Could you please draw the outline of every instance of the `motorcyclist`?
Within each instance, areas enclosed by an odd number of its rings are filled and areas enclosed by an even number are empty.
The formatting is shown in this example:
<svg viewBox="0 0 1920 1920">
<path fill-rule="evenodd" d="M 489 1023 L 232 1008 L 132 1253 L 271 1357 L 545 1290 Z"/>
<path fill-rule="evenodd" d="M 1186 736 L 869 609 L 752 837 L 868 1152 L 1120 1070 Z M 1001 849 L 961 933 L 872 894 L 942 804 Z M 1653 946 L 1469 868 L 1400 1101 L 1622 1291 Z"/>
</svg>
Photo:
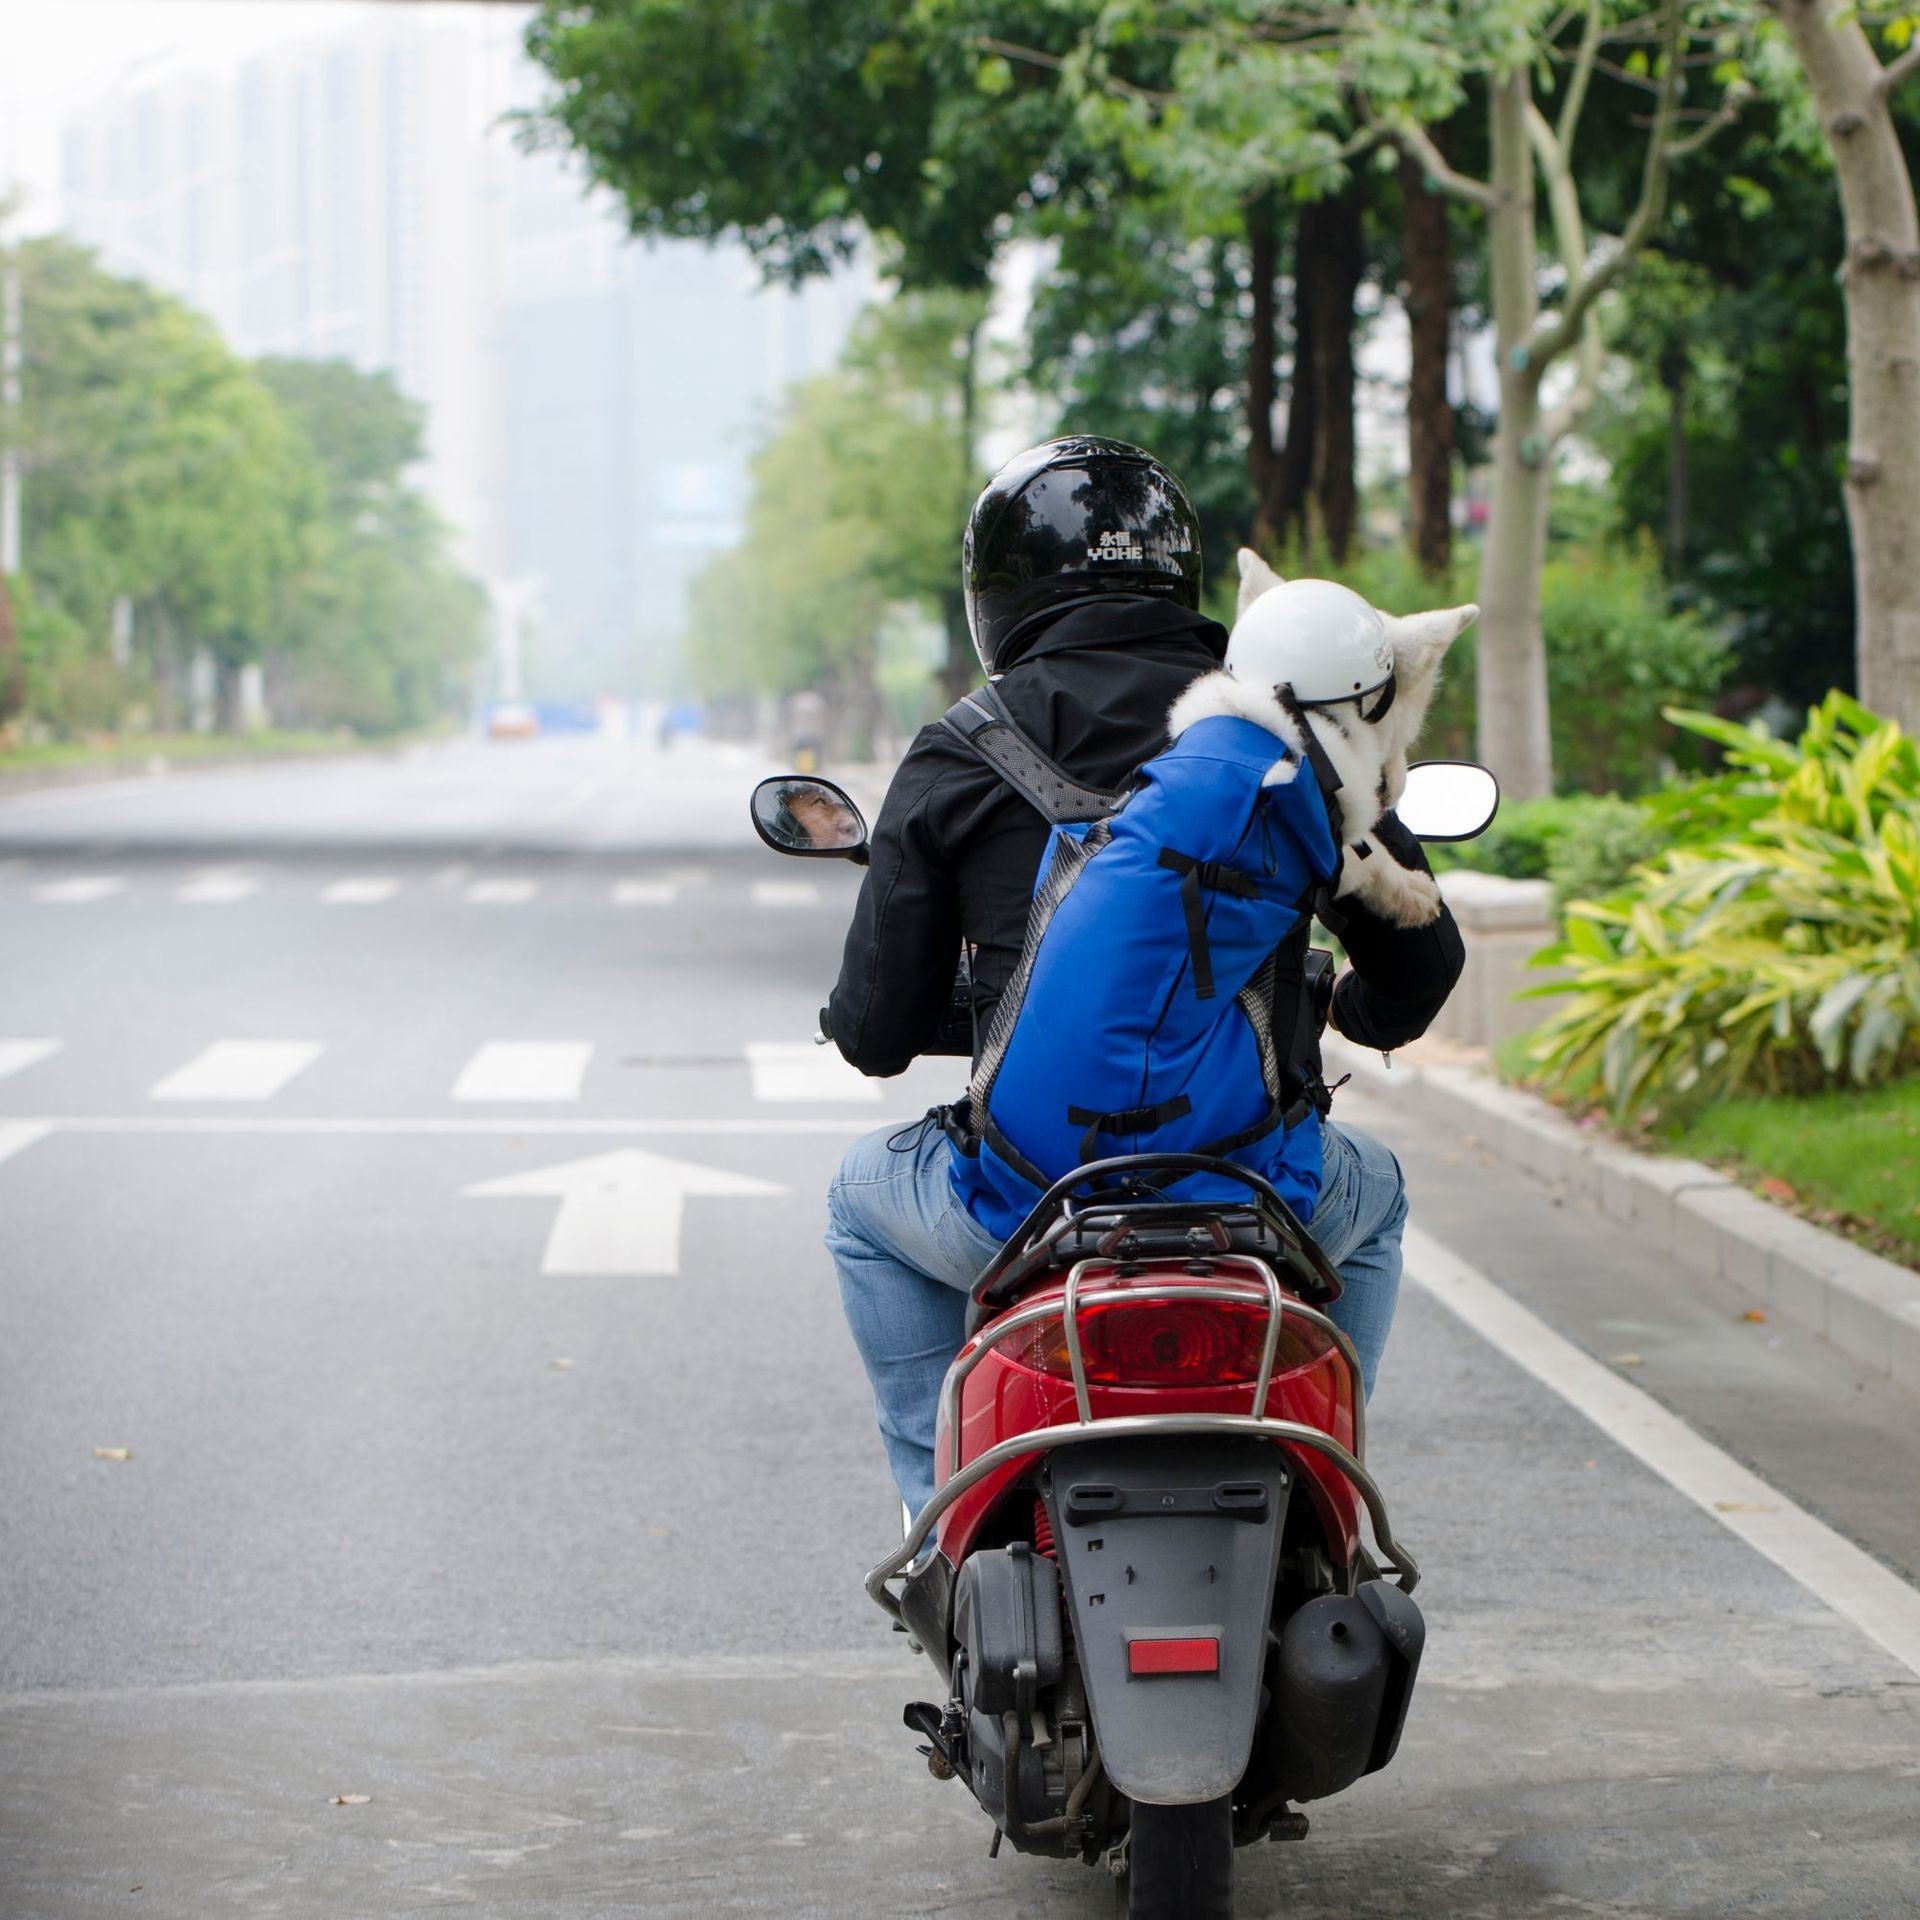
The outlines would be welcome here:
<svg viewBox="0 0 1920 1920">
<path fill-rule="evenodd" d="M 1178 480 L 1138 447 L 1076 435 L 1020 453 L 989 482 L 972 511 L 963 546 L 963 581 L 970 629 L 985 672 L 1021 730 L 1075 780 L 1103 792 L 1122 789 L 1136 767 L 1165 746 L 1167 712 L 1187 684 L 1223 661 L 1228 635 L 1202 613 L 1198 520 Z M 1048 823 L 950 732 L 936 724 L 917 735 L 890 784 L 823 1028 L 847 1060 L 869 1076 L 897 1075 L 922 1053 L 963 1050 L 948 1037 L 956 953 L 968 943 L 978 1032 L 1017 966 Z M 915 1512 L 931 1497 L 937 1389 L 963 1338 L 968 1287 L 1000 1245 L 962 1206 L 950 1177 L 952 1142 L 930 1122 L 874 1132 L 849 1149 L 830 1188 L 826 1242 L 837 1270 L 845 1313 L 873 1389 L 880 1430 L 903 1501 Z M 1324 1180 L 1311 1229 L 1345 1284 L 1333 1315 L 1355 1344 L 1370 1393 L 1397 1300 L 1406 1200 L 1400 1166 L 1386 1146 L 1356 1128 L 1324 1127 Z M 1457 982 L 1465 953 L 1450 915 L 1415 930 L 1393 926 L 1355 903 L 1340 931 L 1350 964 L 1333 990 L 1331 1024 L 1355 1043 L 1388 1051 L 1422 1034 Z M 1374 835 L 1404 865 L 1426 867 L 1419 846 L 1390 814 Z M 1275 1035 L 1292 1037 L 1293 1008 L 1275 1006 Z"/>
</svg>

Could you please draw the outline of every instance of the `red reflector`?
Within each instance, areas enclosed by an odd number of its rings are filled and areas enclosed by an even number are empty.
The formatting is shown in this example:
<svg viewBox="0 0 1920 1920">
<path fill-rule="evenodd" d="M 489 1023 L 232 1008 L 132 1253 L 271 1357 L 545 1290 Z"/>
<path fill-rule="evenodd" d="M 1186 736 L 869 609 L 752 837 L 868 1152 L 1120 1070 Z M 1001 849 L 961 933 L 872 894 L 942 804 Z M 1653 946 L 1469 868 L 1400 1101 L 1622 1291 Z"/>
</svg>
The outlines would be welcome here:
<svg viewBox="0 0 1920 1920">
<path fill-rule="evenodd" d="M 1134 1640 L 1129 1642 L 1129 1671 L 1135 1675 L 1186 1673 L 1217 1673 L 1219 1669 L 1219 1642 L 1217 1638 Z"/>
</svg>

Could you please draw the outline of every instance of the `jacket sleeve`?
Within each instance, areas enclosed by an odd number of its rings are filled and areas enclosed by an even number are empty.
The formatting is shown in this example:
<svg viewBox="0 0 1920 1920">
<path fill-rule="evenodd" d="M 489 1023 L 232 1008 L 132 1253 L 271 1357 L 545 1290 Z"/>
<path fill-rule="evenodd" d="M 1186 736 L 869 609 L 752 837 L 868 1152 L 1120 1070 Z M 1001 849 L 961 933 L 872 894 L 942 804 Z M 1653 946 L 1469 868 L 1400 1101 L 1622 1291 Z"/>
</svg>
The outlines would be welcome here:
<svg viewBox="0 0 1920 1920">
<path fill-rule="evenodd" d="M 1351 895 L 1338 904 L 1347 922 L 1340 936 L 1351 964 L 1335 985 L 1330 1022 L 1344 1037 L 1368 1049 L 1391 1051 L 1420 1037 L 1438 1014 L 1460 977 L 1465 960 L 1464 945 L 1454 918 L 1443 903 L 1438 919 L 1421 928 L 1403 928 L 1383 919 Z M 1402 866 L 1430 871 L 1421 845 L 1391 813 L 1373 828 L 1374 837 Z"/>
<path fill-rule="evenodd" d="M 929 799 L 943 766 L 917 742 L 897 771 L 872 836 L 870 860 L 848 933 L 839 978 L 821 1018 L 824 1031 L 854 1068 L 873 1078 L 898 1074 L 933 1045 L 949 1008 L 961 941 L 959 897 L 953 873 L 937 841 L 929 815 Z"/>
</svg>

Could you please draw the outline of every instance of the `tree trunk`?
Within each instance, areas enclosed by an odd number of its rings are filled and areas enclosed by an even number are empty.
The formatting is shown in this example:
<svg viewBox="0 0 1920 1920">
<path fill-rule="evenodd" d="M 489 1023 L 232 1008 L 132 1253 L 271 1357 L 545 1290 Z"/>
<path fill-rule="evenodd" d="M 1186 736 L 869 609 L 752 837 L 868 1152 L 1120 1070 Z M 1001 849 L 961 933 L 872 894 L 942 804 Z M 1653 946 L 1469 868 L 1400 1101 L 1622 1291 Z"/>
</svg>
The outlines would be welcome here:
<svg viewBox="0 0 1920 1920">
<path fill-rule="evenodd" d="M 1687 384 L 1689 363 L 1685 350 L 1677 347 L 1662 354 L 1658 371 L 1668 399 L 1668 439 L 1665 529 L 1663 549 L 1668 576 L 1676 578 L 1683 563 L 1689 510 L 1690 468 L 1686 429 Z"/>
<path fill-rule="evenodd" d="M 1528 80 L 1525 71 L 1495 84 L 1492 95 L 1492 185 L 1499 201 L 1489 215 L 1490 264 L 1499 374 L 1499 417 L 1495 445 L 1495 481 L 1480 574 L 1481 615 L 1476 652 L 1476 696 L 1480 758 L 1494 770 L 1508 799 L 1538 798 L 1553 791 L 1545 656 L 1540 619 L 1540 576 L 1544 558 L 1551 453 L 1542 440 L 1538 381 L 1524 351 L 1537 317 L 1533 167 L 1526 134 Z"/>
<path fill-rule="evenodd" d="M 1845 496 L 1854 562 L 1859 696 L 1864 703 L 1920 734 L 1920 438 L 1920 227 L 1914 188 L 1887 104 L 1881 67 L 1851 8 L 1836 0 L 1778 0 L 1775 10 L 1806 72 L 1840 189 L 1846 250 L 1843 279 L 1848 341 L 1850 432 Z"/>
<path fill-rule="evenodd" d="M 969 517 L 977 490 L 978 388 L 978 360 L 980 329 L 977 324 L 966 333 L 959 371 L 959 500 L 962 525 Z M 940 596 L 946 636 L 946 657 L 938 679 L 947 704 L 951 705 L 981 681 L 982 674 L 966 618 L 963 592 L 958 587 Z"/>
<path fill-rule="evenodd" d="M 1354 331 L 1354 303 L 1365 267 L 1361 195 L 1351 187 L 1303 210 L 1296 273 L 1296 304 L 1311 315 L 1311 364 L 1314 428 L 1311 487 L 1315 524 L 1333 562 L 1344 563 L 1351 550 L 1357 522 Z M 1301 379 L 1296 349 L 1296 384 Z"/>
<path fill-rule="evenodd" d="M 1274 532 L 1280 540 L 1297 533 L 1305 543 L 1307 508 L 1318 438 L 1317 385 L 1310 374 L 1315 358 L 1315 307 L 1307 292 L 1304 265 L 1311 258 L 1312 235 L 1309 209 L 1303 209 L 1295 226 L 1291 296 L 1292 358 L 1288 392 L 1286 435 L 1279 454 Z"/>
<path fill-rule="evenodd" d="M 1399 162 L 1406 283 L 1405 301 L 1410 333 L 1410 369 L 1407 408 L 1408 434 L 1409 544 L 1419 570 L 1429 576 L 1446 575 L 1451 563 L 1451 488 L 1455 422 L 1447 391 L 1452 312 L 1452 266 L 1446 197 L 1427 186 L 1421 165 L 1403 152 Z M 1444 126 L 1433 130 L 1434 141 L 1444 149 Z"/>
<path fill-rule="evenodd" d="M 5 726 L 20 714 L 25 704 L 25 677 L 21 646 L 8 580 L 4 571 L 0 569 L 0 726 Z"/>
<path fill-rule="evenodd" d="M 1284 538 L 1289 512 L 1283 457 L 1273 440 L 1278 348 L 1277 298 L 1279 278 L 1278 241 L 1273 196 L 1268 192 L 1249 205 L 1246 218 L 1251 305 L 1247 371 L 1248 467 L 1256 501 L 1255 545 L 1274 546 Z"/>
</svg>

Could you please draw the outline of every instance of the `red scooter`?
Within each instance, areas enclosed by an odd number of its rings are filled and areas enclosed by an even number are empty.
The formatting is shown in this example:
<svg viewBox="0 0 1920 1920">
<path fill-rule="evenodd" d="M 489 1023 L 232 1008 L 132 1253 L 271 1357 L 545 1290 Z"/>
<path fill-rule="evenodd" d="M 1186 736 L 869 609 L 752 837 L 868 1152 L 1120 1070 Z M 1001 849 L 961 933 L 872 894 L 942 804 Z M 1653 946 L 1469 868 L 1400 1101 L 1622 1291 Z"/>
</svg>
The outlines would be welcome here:
<svg viewBox="0 0 1920 1920">
<path fill-rule="evenodd" d="M 1126 1913 L 1156 1920 L 1217 1920 L 1231 1915 L 1234 1848 L 1306 1835 L 1300 1804 L 1334 1794 L 1393 1759 L 1420 1662 L 1425 1626 L 1411 1593 L 1419 1573 L 1365 1464 L 1364 1400 L 1355 1350 L 1326 1313 L 1341 1284 L 1307 1231 L 1267 1181 L 1228 1162 L 1166 1153 L 1113 1158 L 1080 1167 L 1051 1188 L 973 1288 L 967 1337 L 942 1387 L 934 1497 L 865 1584 L 939 1676 L 938 1699 L 905 1709 L 935 1778 L 959 1778 L 1017 1850 L 1102 1864 L 1126 1883 Z M 1470 838 L 1492 818 L 1492 787 L 1478 816 L 1452 763 L 1428 763 L 1429 838 Z M 1244 1202 L 1195 1204 L 1165 1197 L 1162 1186 L 1201 1169 L 1243 1185 Z M 755 826 L 779 852 L 850 855 L 776 825 L 771 782 L 756 795 Z M 1421 833 L 1413 779 L 1400 816 Z"/>
</svg>

